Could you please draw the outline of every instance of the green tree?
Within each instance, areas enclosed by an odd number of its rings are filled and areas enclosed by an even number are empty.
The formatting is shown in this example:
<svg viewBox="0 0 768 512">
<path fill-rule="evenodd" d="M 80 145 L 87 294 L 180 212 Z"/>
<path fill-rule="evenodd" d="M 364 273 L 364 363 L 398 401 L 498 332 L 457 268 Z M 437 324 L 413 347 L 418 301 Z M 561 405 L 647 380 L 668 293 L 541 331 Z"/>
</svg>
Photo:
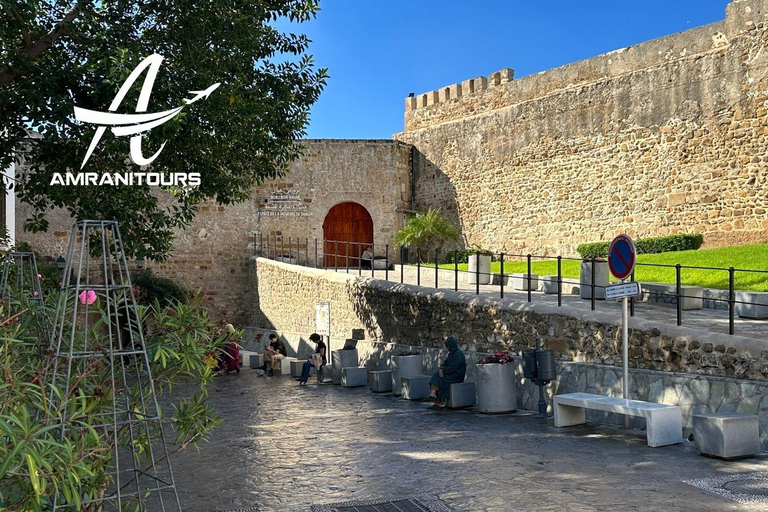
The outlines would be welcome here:
<svg viewBox="0 0 768 512">
<path fill-rule="evenodd" d="M 245 201 L 256 183 L 280 176 L 302 151 L 296 140 L 304 135 L 311 105 L 317 100 L 327 78 L 326 69 L 317 69 L 307 52 L 310 42 L 305 35 L 285 32 L 275 27 L 280 18 L 300 23 L 314 18 L 319 9 L 316 0 L 211 0 L 204 2 L 149 0 L 0 0 L 0 169 L 6 168 L 15 157 L 24 160 L 27 171 L 16 179 L 17 195 L 35 211 L 24 226 L 31 231 L 45 231 L 49 225 L 44 214 L 53 207 L 65 208 L 73 217 L 114 219 L 120 222 L 128 255 L 162 258 L 172 246 L 173 230 L 190 224 L 201 201 L 212 199 L 223 205 Z M 78 172 L 96 127 L 74 121 L 73 106 L 105 112 L 123 83 L 138 63 L 155 52 L 165 57 L 149 100 L 148 113 L 179 107 L 192 91 L 222 83 L 208 98 L 184 109 L 174 119 L 145 133 L 142 144 L 144 155 L 153 155 L 166 140 L 167 146 L 151 165 L 153 173 L 200 172 L 202 183 L 196 189 L 165 187 L 161 195 L 148 186 L 67 186 L 50 184 L 53 173 Z M 109 132 L 104 135 L 82 172 L 121 173 L 139 168 L 127 163 L 128 137 L 116 138 Z M 142 76 L 122 102 L 118 113 L 134 113 L 143 80 Z"/>
<path fill-rule="evenodd" d="M 445 218 L 440 215 L 440 209 L 430 209 L 426 214 L 418 213 L 408 221 L 404 227 L 395 233 L 394 242 L 396 246 L 409 246 L 421 248 L 421 254 L 422 259 L 426 251 L 426 260 L 429 261 L 436 251 L 440 252 L 446 242 L 459 240 L 461 232 L 459 228 L 449 223 Z"/>
</svg>

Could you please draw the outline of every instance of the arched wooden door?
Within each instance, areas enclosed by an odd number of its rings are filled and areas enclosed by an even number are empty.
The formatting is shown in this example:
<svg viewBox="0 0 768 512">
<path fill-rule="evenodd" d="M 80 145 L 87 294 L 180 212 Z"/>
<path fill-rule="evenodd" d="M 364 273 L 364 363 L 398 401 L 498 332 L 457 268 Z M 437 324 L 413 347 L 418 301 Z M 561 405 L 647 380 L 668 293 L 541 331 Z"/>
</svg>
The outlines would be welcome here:
<svg viewBox="0 0 768 512">
<path fill-rule="evenodd" d="M 369 244 L 373 244 L 373 224 L 371 216 L 362 205 L 351 202 L 345 202 L 332 207 L 324 219 L 323 228 L 326 267 L 354 267 L 358 267 L 359 257 Z"/>
</svg>

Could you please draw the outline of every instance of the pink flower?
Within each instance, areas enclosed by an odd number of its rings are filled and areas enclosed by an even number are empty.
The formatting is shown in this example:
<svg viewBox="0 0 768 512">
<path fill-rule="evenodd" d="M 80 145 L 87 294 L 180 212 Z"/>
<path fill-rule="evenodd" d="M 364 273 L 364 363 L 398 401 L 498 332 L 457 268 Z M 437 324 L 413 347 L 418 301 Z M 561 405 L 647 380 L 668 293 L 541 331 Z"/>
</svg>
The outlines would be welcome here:
<svg viewBox="0 0 768 512">
<path fill-rule="evenodd" d="M 33 294 L 36 298 L 39 294 L 38 291 L 34 291 Z"/>
<path fill-rule="evenodd" d="M 92 290 L 85 290 L 79 295 L 79 299 L 82 304 L 90 305 L 96 301 L 96 293 Z"/>
<path fill-rule="evenodd" d="M 42 276 L 41 274 L 37 274 L 37 278 L 40 280 L 42 280 Z"/>
</svg>

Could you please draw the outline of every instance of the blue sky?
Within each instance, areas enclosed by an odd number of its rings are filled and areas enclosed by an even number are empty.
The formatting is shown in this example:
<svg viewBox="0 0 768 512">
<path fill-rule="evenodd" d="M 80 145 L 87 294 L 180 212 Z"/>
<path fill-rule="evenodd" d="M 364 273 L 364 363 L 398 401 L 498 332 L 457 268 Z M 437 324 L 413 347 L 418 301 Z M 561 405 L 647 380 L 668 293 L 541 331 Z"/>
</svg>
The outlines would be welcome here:
<svg viewBox="0 0 768 512">
<path fill-rule="evenodd" d="M 404 98 L 411 92 L 418 94 L 470 78 L 487 75 L 506 67 L 514 69 L 517 78 L 617 49 L 724 19 L 727 0 L 621 0 L 532 2 L 520 0 L 479 0 L 474 2 L 450 0 L 320 0 L 321 11 L 316 20 L 290 28 L 306 33 L 313 41 L 311 51 L 318 66 L 330 68 L 328 85 L 313 109 L 307 136 L 311 138 L 387 138 L 403 129 Z"/>
</svg>

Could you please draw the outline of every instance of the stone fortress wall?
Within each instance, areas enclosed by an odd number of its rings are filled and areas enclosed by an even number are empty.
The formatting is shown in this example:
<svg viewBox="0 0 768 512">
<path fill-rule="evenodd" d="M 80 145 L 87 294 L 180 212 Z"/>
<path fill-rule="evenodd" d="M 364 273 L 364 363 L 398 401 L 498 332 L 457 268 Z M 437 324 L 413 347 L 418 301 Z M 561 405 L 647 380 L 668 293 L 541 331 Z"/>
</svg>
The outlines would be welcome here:
<svg viewBox="0 0 768 512">
<path fill-rule="evenodd" d="M 251 200 L 233 205 L 219 205 L 212 201 L 200 205 L 199 211 L 190 228 L 177 231 L 172 253 L 165 262 L 145 262 L 156 273 L 173 279 L 189 290 L 205 288 L 204 295 L 213 316 L 226 318 L 244 326 L 248 288 L 248 258 L 254 254 L 260 242 L 265 245 L 268 236 L 278 235 L 278 250 L 284 245 L 286 254 L 290 237 L 295 251 L 298 238 L 302 260 L 306 254 L 305 239 L 309 237 L 310 261 L 314 262 L 314 237 L 319 238 L 319 252 L 323 249 L 323 220 L 329 209 L 339 203 L 353 201 L 365 207 L 372 217 L 375 244 L 391 244 L 394 232 L 402 226 L 404 209 L 409 207 L 411 151 L 409 146 L 390 140 L 304 140 L 305 155 L 293 164 L 289 173 L 281 179 L 267 181 L 254 188 Z M 56 209 L 48 214 L 50 225 L 48 233 L 28 233 L 23 230 L 24 220 L 29 217 L 30 207 L 17 201 L 16 231 L 19 241 L 26 241 L 40 254 L 54 258 L 66 254 L 73 220 L 64 210 Z"/>
<path fill-rule="evenodd" d="M 415 208 L 442 207 L 450 219 L 462 226 L 467 245 L 520 253 L 574 255 L 578 243 L 608 239 L 622 231 L 639 238 L 681 232 L 702 232 L 708 246 L 768 241 L 768 153 L 766 146 L 768 131 L 768 2 L 764 0 L 735 0 L 728 5 L 724 21 L 625 48 L 517 80 L 509 69 L 406 98 L 405 130 L 394 137 L 415 147 Z"/>
</svg>

